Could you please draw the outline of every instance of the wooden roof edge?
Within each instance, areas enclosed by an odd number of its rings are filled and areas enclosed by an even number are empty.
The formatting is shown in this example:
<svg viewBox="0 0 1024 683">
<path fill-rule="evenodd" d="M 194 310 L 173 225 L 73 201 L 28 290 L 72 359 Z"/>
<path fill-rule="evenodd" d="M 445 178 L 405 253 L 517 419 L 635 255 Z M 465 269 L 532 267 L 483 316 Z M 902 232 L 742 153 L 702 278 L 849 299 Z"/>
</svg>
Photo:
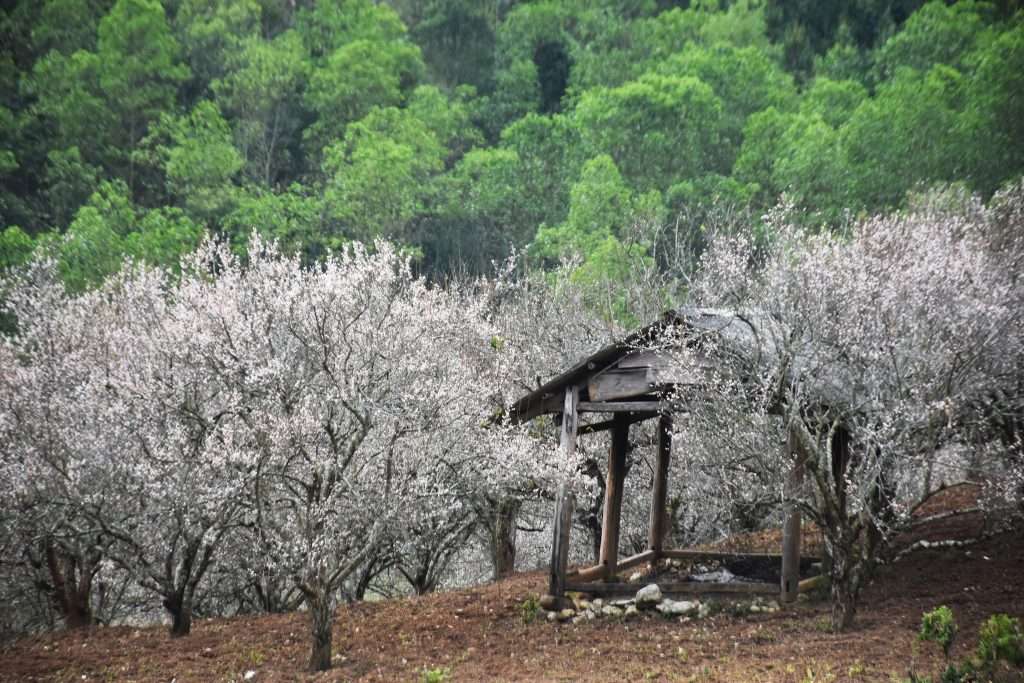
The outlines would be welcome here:
<svg viewBox="0 0 1024 683">
<path fill-rule="evenodd" d="M 559 412 L 561 405 L 561 395 L 567 386 L 583 384 L 584 378 L 597 374 L 633 351 L 643 348 L 663 333 L 667 328 L 682 325 L 700 332 L 719 331 L 737 321 L 754 326 L 736 311 L 689 306 L 678 309 L 669 309 L 657 320 L 635 331 L 619 341 L 605 346 L 513 403 L 509 408 L 508 417 L 514 425 L 526 422 L 546 412 Z M 552 400 L 556 405 L 552 410 L 547 406 Z"/>
<path fill-rule="evenodd" d="M 687 313 L 697 312 L 697 308 L 682 313 L 672 308 L 663 314 L 661 318 L 635 331 L 619 341 L 605 346 L 513 403 L 509 410 L 509 418 L 515 424 L 526 422 L 545 412 L 545 405 L 549 399 L 559 397 L 567 386 L 582 384 L 583 379 L 604 369 L 629 353 L 642 347 L 657 337 L 666 329 L 683 321 Z"/>
</svg>

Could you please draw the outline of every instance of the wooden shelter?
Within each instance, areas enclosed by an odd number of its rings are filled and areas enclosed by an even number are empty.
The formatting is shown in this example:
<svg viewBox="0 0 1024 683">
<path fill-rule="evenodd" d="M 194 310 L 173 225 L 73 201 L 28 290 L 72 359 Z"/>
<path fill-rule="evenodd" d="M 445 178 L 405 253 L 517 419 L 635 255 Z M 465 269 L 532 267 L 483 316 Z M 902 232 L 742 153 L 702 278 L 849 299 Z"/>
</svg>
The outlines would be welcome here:
<svg viewBox="0 0 1024 683">
<path fill-rule="evenodd" d="M 777 594 L 782 602 L 795 601 L 799 588 L 801 519 L 797 509 L 786 508 L 781 554 L 722 553 L 664 548 L 668 522 L 666 510 L 669 465 L 672 454 L 672 408 L 665 399 L 675 389 L 699 395 L 702 370 L 681 368 L 672 358 L 671 349 L 659 350 L 658 341 L 669 337 L 676 344 L 692 343 L 699 335 L 711 333 L 725 336 L 742 347 L 764 349 L 754 325 L 740 316 L 726 312 L 701 309 L 667 312 L 661 319 L 596 352 L 514 403 L 509 414 L 514 422 L 525 422 L 543 414 L 553 414 L 560 427 L 560 448 L 567 453 L 574 453 L 578 435 L 603 431 L 611 433 L 598 565 L 573 572 L 568 569 L 569 540 L 575 506 L 574 496 L 563 483 L 557 494 L 549 589 L 542 602 L 550 610 L 564 606 L 566 590 L 601 595 L 634 593 L 638 586 L 616 581 L 618 572 L 664 558 L 693 560 L 702 559 L 758 558 L 781 563 L 781 584 L 738 582 L 725 583 L 681 582 L 658 585 L 666 593 Z M 630 425 L 650 419 L 658 419 L 658 443 L 647 550 L 627 558 L 618 558 L 622 499 Z M 791 484 L 798 485 L 802 474 L 798 469 L 791 473 Z"/>
</svg>

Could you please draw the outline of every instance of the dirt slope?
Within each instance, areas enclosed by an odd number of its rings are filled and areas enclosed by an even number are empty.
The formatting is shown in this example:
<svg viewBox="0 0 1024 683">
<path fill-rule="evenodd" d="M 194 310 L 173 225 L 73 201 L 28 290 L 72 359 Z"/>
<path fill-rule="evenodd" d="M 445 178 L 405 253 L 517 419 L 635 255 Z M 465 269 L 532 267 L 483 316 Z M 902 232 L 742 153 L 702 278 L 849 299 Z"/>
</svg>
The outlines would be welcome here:
<svg viewBox="0 0 1024 683">
<path fill-rule="evenodd" d="M 864 597 L 854 631 L 836 636 L 827 631 L 828 604 L 808 601 L 777 613 L 737 616 L 723 612 L 699 622 L 681 623 L 653 615 L 631 622 L 598 621 L 559 626 L 542 620 L 524 625 L 519 609 L 525 597 L 543 593 L 546 578 L 541 573 L 525 574 L 485 587 L 425 597 L 340 608 L 335 635 L 337 667 L 318 676 L 301 673 L 306 654 L 306 623 L 303 614 L 261 616 L 197 621 L 192 636 L 172 642 L 163 628 L 102 628 L 22 639 L 0 652 L 0 681 L 236 681 L 252 670 L 252 681 L 419 681 L 424 669 L 447 669 L 449 681 L 886 681 L 905 676 L 912 665 L 918 673 L 935 674 L 942 661 L 937 646 L 916 641 L 922 612 L 944 603 L 952 608 L 962 630 L 953 654 L 960 657 L 973 647 L 980 623 L 994 611 L 1024 618 L 1024 534 L 1020 530 L 999 535 L 968 548 L 920 550 L 881 570 Z M 965 514 L 925 524 L 902 542 L 974 536 L 981 522 L 978 514 Z M 921 513 L 930 515 L 958 506 L 933 504 Z"/>
</svg>

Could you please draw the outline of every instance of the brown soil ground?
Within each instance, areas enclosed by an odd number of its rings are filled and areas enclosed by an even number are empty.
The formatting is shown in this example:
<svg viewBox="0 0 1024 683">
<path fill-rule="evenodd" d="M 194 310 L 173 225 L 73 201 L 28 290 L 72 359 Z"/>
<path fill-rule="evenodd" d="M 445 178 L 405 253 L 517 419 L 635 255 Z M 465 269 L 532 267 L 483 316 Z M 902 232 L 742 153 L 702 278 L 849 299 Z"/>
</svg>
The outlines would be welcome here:
<svg viewBox="0 0 1024 683">
<path fill-rule="evenodd" d="M 337 664 L 331 671 L 314 675 L 301 672 L 307 655 L 306 622 L 304 614 L 258 616 L 197 621 L 191 636 L 171 641 L 163 628 L 108 627 L 23 638 L 0 651 L 0 681 L 240 681 L 247 670 L 256 672 L 251 681 L 421 681 L 424 669 L 444 669 L 449 681 L 794 681 L 896 681 L 913 671 L 934 676 L 943 664 L 938 645 L 917 641 L 922 612 L 946 603 L 961 626 L 953 657 L 964 657 L 973 649 L 981 621 L 997 611 L 1024 618 L 1024 531 L 1018 529 L 991 537 L 968 548 L 922 549 L 881 570 L 863 596 L 854 630 L 839 635 L 828 632 L 828 601 L 805 601 L 776 613 L 737 616 L 726 609 L 702 621 L 682 623 L 651 614 L 629 622 L 603 620 L 563 626 L 541 619 L 524 624 L 521 609 L 525 599 L 544 592 L 544 573 L 523 574 L 488 586 L 418 598 L 359 604 L 339 609 L 334 637 Z M 924 523 L 903 541 L 976 537 L 983 521 L 976 512 Z M 952 488 L 916 512 L 921 517 L 970 506 L 970 491 Z M 1024 681 L 1024 672 L 1007 671 L 999 680 Z M 767 547 L 777 548 L 777 536 L 760 535 Z"/>
</svg>

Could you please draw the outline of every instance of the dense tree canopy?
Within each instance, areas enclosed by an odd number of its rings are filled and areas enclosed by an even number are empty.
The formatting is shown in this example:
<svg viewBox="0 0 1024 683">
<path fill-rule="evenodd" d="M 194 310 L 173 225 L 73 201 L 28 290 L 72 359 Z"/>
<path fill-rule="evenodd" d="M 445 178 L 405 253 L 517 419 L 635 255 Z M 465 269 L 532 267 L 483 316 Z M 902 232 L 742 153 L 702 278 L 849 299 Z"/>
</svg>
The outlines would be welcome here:
<svg viewBox="0 0 1024 683">
<path fill-rule="evenodd" d="M 841 229 L 850 213 L 900 207 L 909 193 L 939 182 L 959 182 L 987 196 L 1024 171 L 1020 66 L 1024 53 L 1024 25 L 1014 2 L 863 3 L 843 9 L 787 0 L 680 3 L 553 0 L 518 2 L 325 0 L 320 2 L 105 0 L 15 2 L 3 10 L 0 207 L 4 230 L 17 228 L 41 245 L 65 234 L 100 186 L 122 182 L 138 215 L 177 213 L 208 234 L 227 234 L 240 245 L 254 228 L 311 259 L 350 240 L 383 236 L 414 248 L 426 273 L 479 270 L 564 224 L 592 160 L 607 154 L 630 193 L 662 193 L 654 214 L 669 226 L 709 205 L 727 203 L 757 217 L 787 193 L 817 225 Z M 575 243 L 575 255 L 586 261 L 599 242 Z M 760 234 L 764 227 L 754 218 L 743 229 Z M 21 259 L 25 250 L 12 250 L 3 262 Z M 607 220 L 633 220 L 627 211 Z"/>
</svg>

